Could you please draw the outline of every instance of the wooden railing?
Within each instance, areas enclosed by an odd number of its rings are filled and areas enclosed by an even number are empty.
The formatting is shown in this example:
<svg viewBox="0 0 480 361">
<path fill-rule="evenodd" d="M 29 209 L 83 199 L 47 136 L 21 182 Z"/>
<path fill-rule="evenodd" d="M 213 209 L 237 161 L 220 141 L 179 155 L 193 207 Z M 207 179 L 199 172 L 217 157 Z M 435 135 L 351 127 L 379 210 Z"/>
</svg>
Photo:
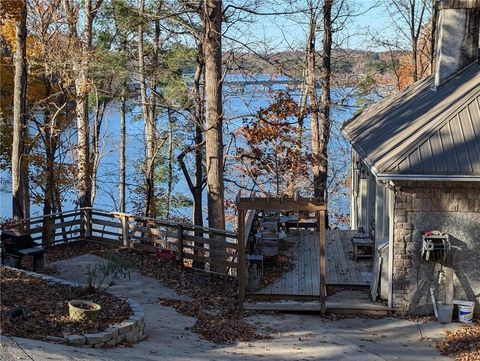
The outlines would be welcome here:
<svg viewBox="0 0 480 361">
<path fill-rule="evenodd" d="M 39 244 L 50 245 L 76 240 L 77 240 L 83 237 L 84 224 L 83 210 L 73 210 L 70 211 L 55 213 L 43 216 L 35 217 L 17 221 L 11 221 L 2 224 L 2 230 L 9 229 L 16 230 L 30 234 L 35 242 Z"/>
<path fill-rule="evenodd" d="M 52 246 L 56 244 L 82 239 L 151 251 L 162 250 L 170 250 L 183 265 L 200 269 L 228 274 L 236 276 L 238 272 L 239 252 L 240 248 L 237 238 L 237 233 L 228 231 L 197 226 L 153 218 L 89 208 L 80 209 L 21 220 L 4 224 L 3 228 L 14 229 L 29 233 L 37 243 Z"/>
</svg>

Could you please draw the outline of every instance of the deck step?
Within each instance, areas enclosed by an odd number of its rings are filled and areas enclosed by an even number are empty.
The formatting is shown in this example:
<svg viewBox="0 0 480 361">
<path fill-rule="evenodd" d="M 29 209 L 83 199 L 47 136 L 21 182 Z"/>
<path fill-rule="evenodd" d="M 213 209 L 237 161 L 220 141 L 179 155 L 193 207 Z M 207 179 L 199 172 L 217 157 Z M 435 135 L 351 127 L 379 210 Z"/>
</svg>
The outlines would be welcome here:
<svg viewBox="0 0 480 361">
<path fill-rule="evenodd" d="M 307 302 L 287 301 L 279 301 L 277 302 L 266 302 L 246 303 L 242 306 L 247 310 L 268 311 L 299 312 L 320 312 L 321 309 L 320 302 L 316 301 Z M 359 302 L 346 300 L 341 302 L 333 301 L 327 301 L 326 304 L 327 312 L 331 311 L 336 312 L 350 312 L 354 311 L 363 312 L 387 312 L 393 310 L 387 306 L 381 304 L 368 302 Z"/>
<path fill-rule="evenodd" d="M 279 301 L 277 302 L 264 302 L 248 303 L 244 303 L 243 308 L 247 310 L 268 311 L 279 311 L 292 312 L 296 311 L 301 312 L 320 312 L 320 302 L 306 302 L 284 301 Z"/>
</svg>

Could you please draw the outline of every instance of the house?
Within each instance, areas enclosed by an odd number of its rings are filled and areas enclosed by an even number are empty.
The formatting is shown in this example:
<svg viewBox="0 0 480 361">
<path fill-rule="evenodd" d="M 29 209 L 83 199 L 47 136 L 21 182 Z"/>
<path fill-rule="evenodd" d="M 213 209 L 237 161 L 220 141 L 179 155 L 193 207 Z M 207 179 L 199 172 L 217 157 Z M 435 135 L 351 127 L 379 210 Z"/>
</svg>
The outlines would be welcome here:
<svg viewBox="0 0 480 361">
<path fill-rule="evenodd" d="M 369 230 L 374 233 L 376 248 L 384 253 L 377 252 L 376 257 L 383 255 L 381 294 L 395 310 L 419 314 L 432 312 L 431 287 L 438 299 L 442 299 L 449 289 L 448 270 L 453 270 L 453 298 L 474 301 L 478 312 L 480 299 L 480 66 L 479 62 L 480 0 L 437 1 L 436 64 L 434 74 L 417 82 L 400 92 L 371 107 L 344 124 L 343 133 L 352 145 L 352 181 L 351 228 Z M 441 262 L 431 262 L 422 257 L 423 244 L 422 231 L 437 230 L 448 234 L 451 245 L 446 260 Z"/>
</svg>

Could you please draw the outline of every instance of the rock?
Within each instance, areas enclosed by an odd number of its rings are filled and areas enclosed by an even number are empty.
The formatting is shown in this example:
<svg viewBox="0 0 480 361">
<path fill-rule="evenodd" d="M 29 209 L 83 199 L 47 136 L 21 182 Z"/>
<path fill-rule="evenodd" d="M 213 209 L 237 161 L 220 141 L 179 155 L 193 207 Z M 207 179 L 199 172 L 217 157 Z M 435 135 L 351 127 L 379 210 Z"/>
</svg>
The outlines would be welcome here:
<svg viewBox="0 0 480 361">
<path fill-rule="evenodd" d="M 68 343 L 69 345 L 76 346 L 80 346 L 85 344 L 86 342 L 86 337 L 82 335 L 71 335 L 67 337 Z"/>
<path fill-rule="evenodd" d="M 134 321 L 126 320 L 116 325 L 117 328 L 118 326 L 119 331 L 119 335 L 123 335 L 127 333 L 133 329 L 135 325 L 135 323 Z"/>
<path fill-rule="evenodd" d="M 112 339 L 117 337 L 119 334 L 119 329 L 116 327 L 110 327 L 106 329 L 105 332 L 110 334 Z"/>
<path fill-rule="evenodd" d="M 133 330 L 126 334 L 125 341 L 130 342 L 137 342 L 139 339 L 139 334 L 138 330 Z"/>
<path fill-rule="evenodd" d="M 47 341 L 56 343 L 63 344 L 67 343 L 68 340 L 62 337 L 50 336 L 48 336 L 44 338 Z"/>
<path fill-rule="evenodd" d="M 100 343 L 104 343 L 112 338 L 111 333 L 105 332 L 98 332 L 100 333 L 86 334 L 84 335 L 86 339 L 86 343 L 89 344 L 96 345 Z"/>
</svg>

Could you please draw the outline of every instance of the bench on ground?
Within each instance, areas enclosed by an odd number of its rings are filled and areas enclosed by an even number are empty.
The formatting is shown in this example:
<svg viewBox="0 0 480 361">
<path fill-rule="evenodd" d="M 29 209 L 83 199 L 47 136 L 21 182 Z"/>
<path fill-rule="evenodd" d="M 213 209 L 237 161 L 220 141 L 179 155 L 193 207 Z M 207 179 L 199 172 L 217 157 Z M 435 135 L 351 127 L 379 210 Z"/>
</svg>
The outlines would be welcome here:
<svg viewBox="0 0 480 361">
<path fill-rule="evenodd" d="M 351 241 L 353 248 L 353 259 L 356 260 L 359 258 L 373 258 L 373 241 L 369 235 L 362 234 L 358 234 L 351 237 Z"/>
<path fill-rule="evenodd" d="M 2 251 L 1 258 L 2 265 L 8 257 L 10 261 L 10 265 L 14 266 L 17 268 L 21 268 L 21 262 L 24 256 L 32 256 L 33 260 L 33 270 L 36 271 L 38 266 L 43 268 L 45 265 L 45 249 L 34 242 L 31 235 L 12 230 L 4 230 L 1 235 L 1 244 L 2 242 L 1 251 Z"/>
</svg>

